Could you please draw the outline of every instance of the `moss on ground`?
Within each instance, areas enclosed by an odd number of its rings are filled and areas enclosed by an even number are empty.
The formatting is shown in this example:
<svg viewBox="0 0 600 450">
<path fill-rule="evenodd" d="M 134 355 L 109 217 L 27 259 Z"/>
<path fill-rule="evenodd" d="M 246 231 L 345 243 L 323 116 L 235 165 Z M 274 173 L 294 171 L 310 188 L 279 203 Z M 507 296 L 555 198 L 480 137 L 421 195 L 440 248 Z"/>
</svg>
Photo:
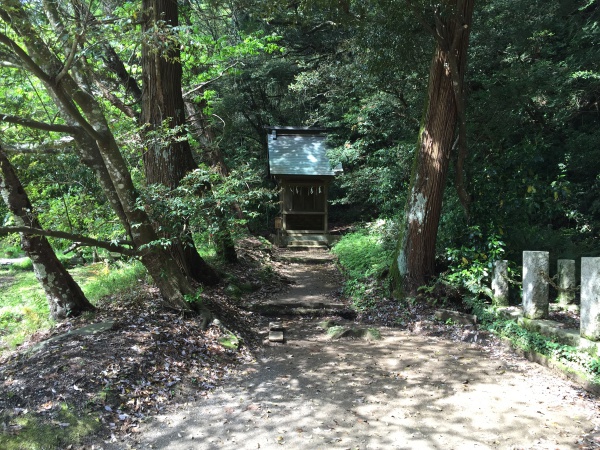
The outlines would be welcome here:
<svg viewBox="0 0 600 450">
<path fill-rule="evenodd" d="M 79 414 L 67 404 L 62 404 L 59 411 L 50 418 L 41 417 L 37 414 L 22 411 L 19 415 L 5 415 L 2 419 L 5 425 L 4 431 L 0 433 L 0 448 L 7 450 L 28 450 L 59 449 L 66 448 L 70 445 L 77 445 L 83 443 L 87 437 L 97 432 L 101 426 L 97 418 L 83 414 Z"/>
</svg>

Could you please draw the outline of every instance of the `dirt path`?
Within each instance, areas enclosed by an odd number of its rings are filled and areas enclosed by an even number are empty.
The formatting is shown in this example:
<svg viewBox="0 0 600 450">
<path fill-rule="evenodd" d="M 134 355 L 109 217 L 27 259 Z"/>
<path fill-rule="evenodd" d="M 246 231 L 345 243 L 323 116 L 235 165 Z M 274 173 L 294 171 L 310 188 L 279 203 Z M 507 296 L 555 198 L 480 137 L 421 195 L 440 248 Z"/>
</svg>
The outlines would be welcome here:
<svg viewBox="0 0 600 450">
<path fill-rule="evenodd" d="M 596 399 L 541 367 L 495 347 L 484 348 L 398 330 L 381 329 L 382 340 L 373 342 L 357 340 L 330 341 L 316 320 L 285 320 L 286 344 L 266 346 L 255 362 L 243 367 L 238 377 L 202 400 L 186 404 L 175 413 L 159 416 L 143 426 L 137 440 L 112 444 L 105 448 L 224 449 L 535 449 L 567 449 L 600 448 L 600 435 L 597 431 L 600 417 Z M 310 265 L 289 264 L 288 276 L 297 280 L 289 293 L 280 295 L 280 299 L 288 302 L 301 297 L 304 301 L 327 302 L 337 276 L 333 264 Z"/>
</svg>

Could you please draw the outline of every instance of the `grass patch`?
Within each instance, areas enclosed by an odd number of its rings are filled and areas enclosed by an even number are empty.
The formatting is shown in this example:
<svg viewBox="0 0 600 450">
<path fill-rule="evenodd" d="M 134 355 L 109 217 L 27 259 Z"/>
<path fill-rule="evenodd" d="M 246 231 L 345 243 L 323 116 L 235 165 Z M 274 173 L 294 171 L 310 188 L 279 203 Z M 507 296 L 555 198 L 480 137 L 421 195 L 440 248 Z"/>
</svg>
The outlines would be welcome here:
<svg viewBox="0 0 600 450">
<path fill-rule="evenodd" d="M 0 271 L 0 351 L 5 347 L 13 348 L 21 343 L 29 336 L 40 329 L 46 329 L 54 324 L 49 317 L 49 311 L 46 298 L 33 272 L 11 271 Z"/>
<path fill-rule="evenodd" d="M 51 328 L 55 324 L 49 317 L 49 310 L 45 295 L 33 272 L 26 272 L 13 270 L 0 270 L 0 352 L 9 348 L 14 348 L 23 342 L 32 334 L 39 330 Z M 146 275 L 145 269 L 138 261 L 128 263 L 118 263 L 111 265 L 100 263 L 77 267 L 69 271 L 82 288 L 88 299 L 94 304 L 101 298 L 110 295 L 122 294 L 138 284 L 140 279 L 144 279 Z"/>
<path fill-rule="evenodd" d="M 118 262 L 113 265 L 109 265 L 105 263 L 100 263 L 79 267 L 70 271 L 75 279 L 80 285 L 89 301 L 95 304 L 100 298 L 115 294 L 119 294 L 129 290 L 140 283 L 140 280 L 144 280 L 147 274 L 146 270 L 139 261 L 127 262 L 129 263 Z"/>
</svg>

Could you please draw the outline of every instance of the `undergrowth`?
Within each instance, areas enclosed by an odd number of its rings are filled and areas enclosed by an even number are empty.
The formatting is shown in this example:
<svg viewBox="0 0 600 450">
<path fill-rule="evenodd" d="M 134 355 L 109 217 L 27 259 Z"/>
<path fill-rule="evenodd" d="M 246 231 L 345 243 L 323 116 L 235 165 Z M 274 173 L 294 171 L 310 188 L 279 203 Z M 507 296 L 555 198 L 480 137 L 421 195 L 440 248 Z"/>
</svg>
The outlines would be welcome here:
<svg viewBox="0 0 600 450">
<path fill-rule="evenodd" d="M 389 268 L 392 255 L 393 247 L 391 242 L 388 222 L 382 220 L 364 226 L 351 233 L 344 235 L 338 243 L 333 247 L 332 252 L 338 256 L 338 260 L 345 278 L 344 294 L 351 298 L 356 309 L 363 310 L 374 306 L 385 287 L 385 276 Z"/>
</svg>

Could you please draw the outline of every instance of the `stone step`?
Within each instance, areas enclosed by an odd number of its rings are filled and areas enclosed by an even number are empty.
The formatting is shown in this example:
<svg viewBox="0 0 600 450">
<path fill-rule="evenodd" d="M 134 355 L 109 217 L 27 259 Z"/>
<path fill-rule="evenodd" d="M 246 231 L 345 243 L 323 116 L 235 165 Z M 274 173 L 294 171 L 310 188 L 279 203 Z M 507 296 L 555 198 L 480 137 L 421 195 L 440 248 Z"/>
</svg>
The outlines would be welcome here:
<svg viewBox="0 0 600 450">
<path fill-rule="evenodd" d="M 266 303 L 253 305 L 250 309 L 255 312 L 265 317 L 298 316 L 313 316 L 317 317 L 328 316 L 336 316 L 353 321 L 357 316 L 356 312 L 341 304 L 328 304 L 318 303 L 314 304 L 306 303 Z"/>
<path fill-rule="evenodd" d="M 326 242 L 318 241 L 299 241 L 293 240 L 287 245 L 287 249 L 292 250 L 301 250 L 322 249 L 328 249 L 328 246 Z"/>
</svg>

